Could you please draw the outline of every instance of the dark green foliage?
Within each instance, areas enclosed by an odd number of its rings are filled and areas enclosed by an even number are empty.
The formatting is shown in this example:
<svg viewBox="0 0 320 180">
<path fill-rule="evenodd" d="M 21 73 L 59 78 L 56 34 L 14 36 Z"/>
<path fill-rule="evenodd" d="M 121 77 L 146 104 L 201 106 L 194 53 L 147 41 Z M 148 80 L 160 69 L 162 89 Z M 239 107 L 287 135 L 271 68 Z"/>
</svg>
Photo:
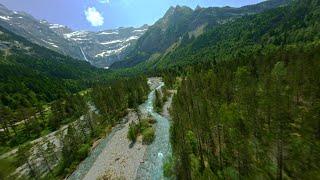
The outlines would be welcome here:
<svg viewBox="0 0 320 180">
<path fill-rule="evenodd" d="M 163 81 L 164 83 L 168 90 L 169 89 L 173 89 L 175 85 L 176 81 L 176 77 L 174 73 L 166 72 L 162 75 Z"/>
<path fill-rule="evenodd" d="M 106 117 L 106 121 L 109 121 L 109 124 L 113 124 L 118 122 L 126 113 L 128 108 L 135 108 L 146 100 L 149 89 L 146 78 L 144 77 L 135 77 L 137 78 L 122 79 L 112 82 L 108 84 L 95 86 L 92 91 L 91 95 L 94 102 L 97 107 L 102 114 Z"/>
<path fill-rule="evenodd" d="M 80 149 L 82 145 L 81 144 L 83 143 L 77 133 L 75 128 L 71 125 L 70 125 L 67 130 L 67 133 L 63 139 L 62 144 L 63 144 L 62 153 L 62 160 L 59 166 L 60 166 L 60 171 L 62 171 L 57 173 L 59 174 L 66 174 L 71 173 L 76 165 L 81 159 L 80 159 L 82 151 L 81 152 Z"/>
<path fill-rule="evenodd" d="M 29 170 L 29 176 L 37 178 L 37 174 L 36 171 L 33 166 L 29 159 L 30 156 L 32 152 L 32 145 L 30 144 L 27 144 L 19 146 L 19 148 L 17 152 L 17 160 L 19 165 L 26 163 Z"/>
<path fill-rule="evenodd" d="M 162 96 L 163 98 L 162 92 L 161 94 L 160 90 L 155 90 L 155 94 L 154 105 L 153 103 L 155 111 L 157 112 L 161 112 L 163 107 L 164 102 L 163 101 Z"/>
<path fill-rule="evenodd" d="M 96 76 L 100 70 L 96 69 L 86 62 L 76 60 L 31 43 L 23 38 L 12 33 L 1 27 L 0 26 L 0 31 L 3 32 L 0 36 L 1 43 L 3 43 L 0 52 L 0 92 L 0 106 L 7 106 L 12 109 L 16 109 L 20 106 L 25 107 L 35 106 L 38 102 L 49 102 L 63 97 L 68 94 L 77 92 L 89 86 L 90 79 Z"/>
<path fill-rule="evenodd" d="M 143 120 L 138 120 L 140 121 L 136 123 L 134 122 L 130 123 L 128 132 L 127 136 L 130 141 L 135 142 L 137 137 L 140 135 L 142 135 L 142 142 L 145 144 L 151 144 L 153 141 L 155 137 L 155 129 L 151 126 L 155 123 L 153 119 L 141 119 Z"/>
<path fill-rule="evenodd" d="M 82 115 L 86 114 L 88 111 L 88 107 L 87 103 L 84 99 L 83 97 L 78 94 L 74 95 L 72 95 L 60 100 L 53 102 L 51 107 L 52 113 L 51 117 L 49 117 L 49 120 L 48 125 L 51 130 L 55 130 L 59 128 L 61 124 L 66 124 L 74 120 L 75 119 L 77 119 Z"/>
<path fill-rule="evenodd" d="M 77 130 L 71 125 L 70 124 L 67 130 L 67 134 L 64 137 L 62 141 L 62 159 L 59 164 L 56 168 L 54 174 L 56 176 L 61 176 L 72 173 L 76 168 L 79 163 L 84 159 L 86 158 L 89 152 L 91 147 L 90 142 L 83 138 L 79 135 Z"/>
<path fill-rule="evenodd" d="M 243 58 L 249 54 L 257 53 L 264 49 L 268 49 L 272 51 L 280 46 L 288 45 L 293 46 L 312 42 L 320 39 L 319 28 L 319 4 L 318 0 L 309 1 L 307 2 L 300 0 L 285 7 L 281 7 L 263 12 L 263 13 L 251 15 L 246 15 L 240 18 L 236 18 L 231 21 L 209 28 L 201 35 L 193 40 L 182 45 L 178 45 L 171 50 L 158 56 L 155 60 L 143 62 L 130 69 L 123 69 L 117 73 L 121 74 L 139 72 L 146 72 L 153 75 L 157 72 L 162 72 L 171 75 L 175 75 L 183 73 L 185 69 L 189 66 L 204 62 L 209 62 L 214 63 L 218 61 L 234 59 L 237 57 Z"/>
<path fill-rule="evenodd" d="M 133 123 L 130 123 L 128 132 L 127 137 L 130 141 L 135 142 L 136 142 L 136 140 L 139 130 L 138 132 L 138 128 L 137 124 Z"/>
<path fill-rule="evenodd" d="M 239 178 L 250 179 L 282 179 L 286 178 L 299 179 L 318 178 L 320 169 L 319 162 L 320 158 L 319 153 L 314 153 L 320 151 L 319 120 L 319 95 L 320 53 L 320 43 L 312 43 L 297 47 L 293 46 L 276 49 L 265 49 L 256 54 L 251 54 L 228 61 L 222 61 L 210 65 L 206 64 L 200 65 L 188 71 L 188 75 L 184 79 L 173 101 L 173 109 L 172 113 L 173 123 L 171 131 L 171 139 L 173 148 L 178 179 L 197 179 L 201 177 L 208 176 L 231 179 Z"/>
<path fill-rule="evenodd" d="M 86 114 L 88 110 L 87 102 L 83 98 L 83 97 L 77 94 L 78 95 L 71 95 L 53 102 L 51 106 L 51 110 L 48 115 L 49 110 L 44 110 L 42 104 L 35 108 L 31 107 L 21 107 L 15 111 L 13 111 L 7 107 L 0 107 L 1 128 L 5 128 L 5 132 L 0 132 L 0 140 L 1 138 L 0 146 L 9 148 L 3 150 L 8 150 L 24 143 L 38 138 L 52 131 L 54 131 L 60 128 L 60 126 L 71 122 L 77 119 L 82 115 Z M 15 124 L 19 122 L 21 124 Z"/>
<path fill-rule="evenodd" d="M 117 62 L 112 65 L 112 68 L 118 68 L 131 67 L 148 60 L 152 60 L 152 56 L 158 53 L 166 54 L 166 52 L 171 51 L 175 46 L 180 44 L 183 46 L 194 41 L 195 37 L 201 34 L 201 32 L 211 28 L 216 27 L 223 23 L 228 22 L 245 15 L 259 13 L 276 7 L 288 5 L 292 0 L 271 0 L 254 5 L 238 8 L 222 7 L 198 8 L 193 10 L 188 7 L 182 6 L 171 7 L 166 13 L 163 18 L 159 19 L 154 25 L 150 27 L 146 33 L 140 37 L 136 44 L 127 52 L 123 61 Z"/>
<path fill-rule="evenodd" d="M 78 150 L 77 153 L 77 159 L 82 160 L 86 158 L 89 152 L 91 147 L 90 144 L 82 144 Z"/>
<path fill-rule="evenodd" d="M 149 91 L 149 87 L 145 77 L 138 77 L 111 82 L 92 89 L 92 99 L 101 113 L 101 115 L 88 111 L 88 97 L 80 95 L 82 93 L 66 96 L 51 103 L 49 107 L 40 105 L 35 108 L 29 107 L 20 108 L 14 111 L 7 107 L 0 108 L 1 114 L 0 118 L 1 126 L 6 131 L 0 132 L 1 144 L 1 150 L 6 150 L 5 147 L 12 148 L 19 144 L 38 138 L 44 134 L 45 135 L 51 131 L 58 130 L 63 125 L 68 124 L 68 129 L 66 135 L 62 132 L 60 133 L 62 140 L 62 151 L 60 160 L 58 166 L 54 167 L 50 165 L 58 162 L 58 156 L 54 151 L 54 144 L 48 142 L 47 149 L 42 149 L 41 144 L 39 147 L 39 156 L 43 157 L 47 168 L 50 172 L 47 176 L 53 178 L 62 178 L 66 175 L 74 171 L 77 166 L 87 155 L 90 150 L 93 140 L 100 136 L 104 137 L 111 127 L 122 119 L 128 108 L 135 108 L 145 100 Z M 18 149 L 18 162 L 13 166 L 18 167 L 27 162 L 32 177 L 36 177 L 37 173 L 32 161 L 27 158 L 31 156 L 30 152 L 31 145 L 27 144 Z M 109 108 L 111 114 L 106 114 L 104 107 Z M 80 116 L 83 116 L 82 120 L 75 123 L 71 123 L 80 118 Z M 17 125 L 13 124 L 20 121 L 24 123 Z M 111 98 L 103 95 L 116 95 Z M 106 99 L 94 99 L 99 97 L 108 98 Z M 110 103 L 110 98 L 114 101 Z"/>
<path fill-rule="evenodd" d="M 0 179 L 7 179 L 10 174 L 14 171 L 14 166 L 13 168 L 12 163 L 7 160 L 5 160 L 1 159 L 0 162 Z"/>
<path fill-rule="evenodd" d="M 193 13 L 189 8 L 180 7 L 168 13 L 169 23 L 160 23 L 145 34 L 132 49 L 124 66 L 132 66 L 153 56 L 156 58 L 140 64 L 131 69 L 115 71 L 102 75 L 103 79 L 113 80 L 105 84 L 96 76 L 101 72 L 87 64 L 56 53 L 35 45 L 1 28 L 0 40 L 11 44 L 0 51 L 0 119 L 1 127 L 0 138 L 1 152 L 39 137 L 43 134 L 59 128 L 63 124 L 69 123 L 87 113 L 87 102 L 77 95 L 69 95 L 97 83 L 91 93 L 92 100 L 102 116 L 93 118 L 89 115 L 85 124 L 79 125 L 81 131 L 70 125 L 67 134 L 63 139 L 62 160 L 53 171 L 53 176 L 61 178 L 74 170 L 79 162 L 86 157 L 93 139 L 106 132 L 106 127 L 112 127 L 126 114 L 128 109 L 134 109 L 145 100 L 149 90 L 145 77 L 137 77 L 130 79 L 117 79 L 121 77 L 145 73 L 149 75 L 164 75 L 163 79 L 169 88 L 176 88 L 182 80 L 177 94 L 173 101 L 171 139 L 174 157 L 165 164 L 165 175 L 171 177 L 176 174 L 178 179 L 314 179 L 320 178 L 320 141 L 319 115 L 320 110 L 319 83 L 320 65 L 319 0 L 300 0 L 287 7 L 282 7 L 259 14 L 244 16 L 240 18 L 230 20 L 230 16 L 213 20 L 214 13 L 231 12 L 237 10 L 229 7 L 205 10 L 198 7 Z M 154 138 L 154 130 L 151 121 L 143 120 L 129 126 L 128 138 L 133 141 L 142 133 L 145 142 L 151 143 Z M 28 161 L 31 150 L 30 144 L 19 147 L 17 164 L 27 163 L 32 177 L 37 177 L 37 173 Z M 208 20 L 212 20 L 201 36 L 196 37 L 187 33 Z M 52 116 L 43 113 L 42 104 L 51 102 Z M 159 109 L 165 101 L 157 90 L 155 106 Z M 91 129 L 90 134 L 81 129 L 84 125 Z M 22 120 L 27 120 L 18 126 L 14 124 Z M 261 12 L 264 7 L 254 6 Z M 51 146 L 49 154 L 55 156 Z M 0 173 L 0 178 L 8 174 Z M 229 20 L 222 23 L 217 20 Z M 266 1 L 271 4 L 277 1 Z"/>
<path fill-rule="evenodd" d="M 155 96 L 153 105 L 156 112 L 161 113 L 163 111 L 163 107 L 168 98 L 170 93 L 168 92 L 167 87 L 169 86 L 163 86 L 161 89 L 157 90 L 155 90 Z"/>
<path fill-rule="evenodd" d="M 170 157 L 166 159 L 163 166 L 164 176 L 167 178 L 171 178 L 175 177 L 175 166 L 174 162 L 175 162 L 172 157 Z"/>
<path fill-rule="evenodd" d="M 303 1 L 297 1 L 289 6 L 273 9 L 260 14 L 245 16 L 228 23 L 217 26 L 211 29 L 190 43 L 175 49 L 176 50 L 158 59 L 157 66 L 160 68 L 166 68 L 176 66 L 184 66 L 205 61 L 224 60 L 228 60 L 237 57 L 242 57 L 253 52 L 260 51 L 261 49 L 289 44 L 291 45 L 312 42 L 320 39 L 320 34 L 318 30 L 320 28 L 319 19 L 319 5 L 317 0 L 307 2 Z"/>
<path fill-rule="evenodd" d="M 150 127 L 142 131 L 142 135 L 143 137 L 142 142 L 145 144 L 151 144 L 155 138 L 155 129 L 152 127 Z"/>
</svg>

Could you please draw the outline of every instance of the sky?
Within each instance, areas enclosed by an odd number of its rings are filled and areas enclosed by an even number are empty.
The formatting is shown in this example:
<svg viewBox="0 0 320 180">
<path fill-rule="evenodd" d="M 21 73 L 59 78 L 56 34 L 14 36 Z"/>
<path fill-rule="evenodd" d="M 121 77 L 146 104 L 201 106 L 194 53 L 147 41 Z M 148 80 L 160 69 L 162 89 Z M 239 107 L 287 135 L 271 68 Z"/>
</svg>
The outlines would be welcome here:
<svg viewBox="0 0 320 180">
<path fill-rule="evenodd" d="M 147 24 L 152 25 L 157 20 L 163 16 L 170 6 L 185 5 L 194 8 L 198 5 L 204 7 L 219 6 L 217 7 L 225 6 L 240 7 L 246 5 L 262 2 L 264 0 L 0 0 L 0 4 L 4 5 L 11 10 L 19 11 L 23 11 L 30 14 L 39 20 L 42 19 L 46 20 L 52 23 L 58 23 L 56 24 L 66 25 L 74 30 L 89 30 L 96 31 L 108 29 L 114 29 L 120 27 L 130 27 L 128 26 L 138 27 Z"/>
</svg>

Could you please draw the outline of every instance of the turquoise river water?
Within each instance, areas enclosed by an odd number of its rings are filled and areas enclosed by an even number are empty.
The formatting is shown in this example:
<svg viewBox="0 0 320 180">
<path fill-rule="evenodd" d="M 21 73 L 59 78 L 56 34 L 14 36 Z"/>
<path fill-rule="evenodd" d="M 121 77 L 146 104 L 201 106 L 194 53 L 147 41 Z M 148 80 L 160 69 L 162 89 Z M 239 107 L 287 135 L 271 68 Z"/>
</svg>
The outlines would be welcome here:
<svg viewBox="0 0 320 180">
<path fill-rule="evenodd" d="M 140 110 L 151 115 L 157 122 L 155 125 L 156 132 L 156 136 L 154 142 L 148 146 L 146 151 L 144 155 L 143 163 L 141 163 L 138 169 L 137 173 L 137 177 L 132 177 L 132 179 L 142 180 L 140 179 L 155 180 L 164 179 L 163 174 L 163 165 L 164 161 L 171 153 L 171 147 L 170 143 L 169 134 L 170 124 L 168 119 L 162 116 L 154 111 L 153 104 L 155 96 L 155 90 L 153 90 L 149 93 L 148 98 L 144 104 L 140 105 Z M 109 141 L 117 131 L 124 126 L 120 124 L 113 128 L 112 132 L 105 138 L 99 144 L 79 166 L 78 168 L 68 179 L 74 180 L 78 180 L 83 178 L 90 169 L 96 160 L 99 155 L 104 149 L 108 144 Z M 162 81 L 159 86 L 155 89 L 160 89 L 164 84 Z"/>
</svg>

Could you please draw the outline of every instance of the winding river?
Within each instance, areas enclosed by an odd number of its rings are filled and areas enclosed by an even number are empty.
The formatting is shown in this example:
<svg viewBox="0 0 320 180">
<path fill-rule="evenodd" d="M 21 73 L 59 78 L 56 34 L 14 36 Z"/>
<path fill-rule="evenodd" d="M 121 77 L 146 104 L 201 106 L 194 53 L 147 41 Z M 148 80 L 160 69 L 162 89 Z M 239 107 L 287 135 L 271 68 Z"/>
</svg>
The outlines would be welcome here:
<svg viewBox="0 0 320 180">
<path fill-rule="evenodd" d="M 153 104 L 155 96 L 155 90 L 160 88 L 165 84 L 158 78 L 150 78 L 148 81 L 152 91 L 148 94 L 148 99 L 139 107 L 142 113 L 151 115 L 158 122 L 155 124 L 156 134 L 154 142 L 148 146 L 136 143 L 134 146 L 129 148 L 130 143 L 126 137 L 127 131 L 129 125 L 128 118 L 130 119 L 130 114 L 122 123 L 113 128 L 112 132 L 105 138 L 101 140 L 99 144 L 79 166 L 77 169 L 68 179 L 74 180 L 83 179 L 96 179 L 104 174 L 106 170 L 111 169 L 115 171 L 114 175 L 124 177 L 127 179 L 147 179 L 153 180 L 164 179 L 163 174 L 163 161 L 171 154 L 171 149 L 169 135 L 170 124 L 168 119 L 155 112 L 153 108 Z"/>
<path fill-rule="evenodd" d="M 144 163 L 141 164 L 138 170 L 136 180 L 144 179 L 155 179 L 153 180 L 163 179 L 163 163 L 166 158 L 170 155 L 171 151 L 170 141 L 169 137 L 169 133 L 170 125 L 168 119 L 160 115 L 154 111 L 153 105 L 153 101 L 155 97 L 155 91 L 152 91 L 149 95 L 148 99 L 146 103 L 142 105 L 142 108 L 146 110 L 157 122 L 155 127 L 156 129 L 156 137 L 153 143 L 148 146 L 144 158 Z M 156 88 L 159 89 L 165 84 L 161 82 L 160 86 Z"/>
</svg>

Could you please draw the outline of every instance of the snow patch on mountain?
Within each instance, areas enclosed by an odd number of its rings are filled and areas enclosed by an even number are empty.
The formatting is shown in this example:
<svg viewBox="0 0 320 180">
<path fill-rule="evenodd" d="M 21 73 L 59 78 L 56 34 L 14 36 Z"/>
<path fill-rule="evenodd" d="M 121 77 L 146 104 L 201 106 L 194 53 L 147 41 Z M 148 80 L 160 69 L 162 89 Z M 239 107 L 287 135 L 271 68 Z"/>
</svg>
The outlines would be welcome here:
<svg viewBox="0 0 320 180">
<path fill-rule="evenodd" d="M 0 16 L 0 19 L 7 21 L 8 21 L 13 17 L 7 16 Z"/>
<path fill-rule="evenodd" d="M 140 29 L 142 30 L 138 29 L 133 31 L 134 32 L 144 32 L 148 30 L 149 29 Z"/>
<path fill-rule="evenodd" d="M 114 50 L 108 50 L 100 53 L 95 56 L 96 58 L 101 57 L 105 57 L 113 55 L 116 55 L 120 53 L 131 44 L 128 44 L 126 45 Z"/>
<path fill-rule="evenodd" d="M 43 24 L 47 24 L 49 23 L 45 20 L 40 20 L 40 23 Z"/>
<path fill-rule="evenodd" d="M 110 67 L 111 64 L 122 59 L 128 46 L 136 40 L 148 29 L 147 24 L 139 28 L 131 27 L 103 30 L 97 32 L 91 31 L 74 31 L 67 26 L 56 23 L 52 23 L 46 20 L 37 19 L 27 13 L 11 11 L 4 7 L 0 7 L 0 21 L 5 22 L 4 24 L 5 28 L 12 29 L 14 33 L 23 35 L 24 37 L 32 42 L 63 54 L 68 55 L 74 58 L 87 61 L 94 65 L 102 68 L 106 67 Z"/>
<path fill-rule="evenodd" d="M 137 36 L 132 36 L 130 37 L 124 41 L 128 42 L 129 41 L 136 40 L 140 37 Z"/>
<path fill-rule="evenodd" d="M 89 39 L 81 38 L 71 38 L 72 40 L 77 41 L 89 41 Z"/>
<path fill-rule="evenodd" d="M 66 26 L 58 24 L 50 24 L 49 28 L 54 29 L 61 28 L 65 28 Z"/>
<path fill-rule="evenodd" d="M 118 32 L 102 32 L 98 34 L 101 35 L 114 35 L 112 34 L 116 35 L 120 33 Z"/>
<path fill-rule="evenodd" d="M 110 54 L 110 52 L 108 51 L 104 52 L 102 52 L 98 54 L 95 56 L 96 58 L 101 57 L 109 56 Z"/>
<path fill-rule="evenodd" d="M 42 39 L 42 41 L 52 46 L 53 47 L 58 48 L 60 47 L 55 44 L 55 43 L 47 41 Z"/>
<path fill-rule="evenodd" d="M 90 32 L 84 31 L 75 31 L 75 32 L 64 34 L 64 37 L 68 39 L 75 37 L 84 37 Z"/>
<path fill-rule="evenodd" d="M 114 41 L 109 41 L 100 43 L 100 44 L 105 45 L 116 44 L 117 43 L 121 43 L 124 41 L 118 40 L 112 40 Z"/>
</svg>

